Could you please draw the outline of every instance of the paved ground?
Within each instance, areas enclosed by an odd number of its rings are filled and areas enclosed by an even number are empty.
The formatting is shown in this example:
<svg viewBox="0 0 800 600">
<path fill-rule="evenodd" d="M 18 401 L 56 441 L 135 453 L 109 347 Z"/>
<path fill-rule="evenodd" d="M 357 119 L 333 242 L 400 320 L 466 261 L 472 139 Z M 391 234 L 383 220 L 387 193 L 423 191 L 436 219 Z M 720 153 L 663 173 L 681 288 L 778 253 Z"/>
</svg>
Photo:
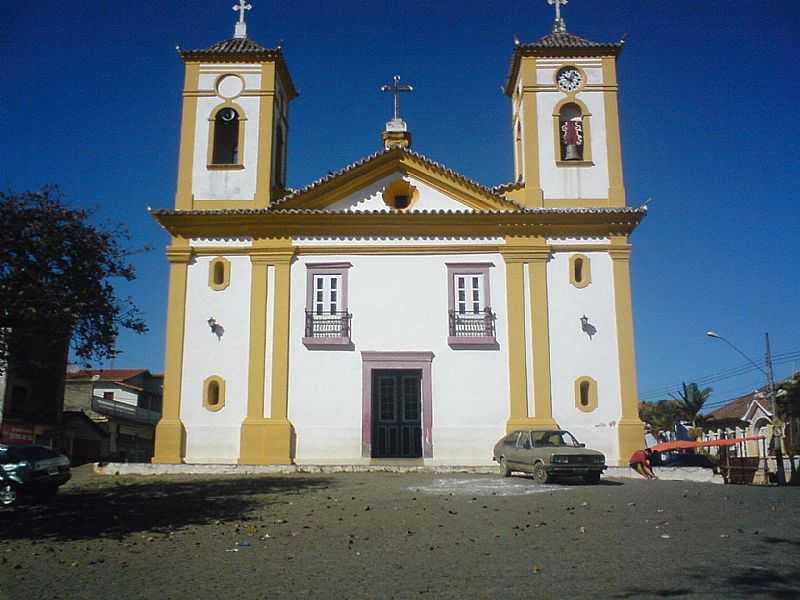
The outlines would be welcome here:
<svg viewBox="0 0 800 600">
<path fill-rule="evenodd" d="M 0 595 L 1 599 L 160 598 L 529 598 L 800 597 L 800 489 L 744 487 L 662 481 L 610 481 L 600 485 L 538 486 L 522 476 L 507 480 L 489 475 L 390 474 L 386 473 L 233 477 L 179 476 L 153 478 L 96 476 L 83 466 L 53 502 L 0 510 Z"/>
</svg>

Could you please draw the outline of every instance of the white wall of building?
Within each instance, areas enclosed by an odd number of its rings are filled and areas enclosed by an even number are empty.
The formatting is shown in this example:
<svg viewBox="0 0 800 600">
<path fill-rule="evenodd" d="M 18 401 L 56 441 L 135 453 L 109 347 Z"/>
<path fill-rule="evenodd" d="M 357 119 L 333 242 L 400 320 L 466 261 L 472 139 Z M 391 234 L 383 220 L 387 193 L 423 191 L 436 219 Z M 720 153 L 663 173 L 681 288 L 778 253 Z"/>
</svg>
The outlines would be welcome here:
<svg viewBox="0 0 800 600">
<path fill-rule="evenodd" d="M 616 464 L 618 457 L 617 423 L 621 414 L 618 351 L 613 283 L 612 262 L 607 252 L 581 252 L 590 259 L 591 283 L 581 290 L 570 283 L 570 252 L 555 252 L 547 268 L 551 358 L 551 380 L 554 418 L 559 425 L 569 430 L 587 446 L 604 452 L 610 464 Z M 598 407 L 592 412 L 583 412 L 576 407 L 574 383 L 581 376 L 591 376 L 597 383 Z M 580 318 L 586 315 L 597 331 L 591 338 L 582 330 Z"/>
<path fill-rule="evenodd" d="M 383 202 L 382 193 L 385 187 L 401 177 L 417 190 L 419 197 L 409 210 L 412 212 L 426 210 L 437 210 L 460 211 L 471 210 L 470 208 L 412 176 L 406 175 L 398 171 L 387 176 L 331 205 L 329 211 L 346 210 L 358 212 L 363 211 L 387 211 L 392 210 Z"/>
<path fill-rule="evenodd" d="M 248 256 L 226 256 L 230 264 L 230 284 L 225 290 L 215 291 L 208 286 L 209 264 L 214 257 L 203 256 L 195 258 L 188 268 L 184 347 L 181 387 L 181 418 L 187 433 L 186 462 L 236 462 L 239 456 L 240 426 L 246 415 L 250 314 L 251 264 Z M 203 381 L 211 375 L 216 375 L 225 379 L 225 405 L 220 411 L 212 412 L 203 407 Z M 207 321 L 212 316 L 224 330 L 219 338 L 211 331 Z"/>
<path fill-rule="evenodd" d="M 207 169 L 210 125 L 209 119 L 214 110 L 227 100 L 217 94 L 215 86 L 218 79 L 225 74 L 238 74 L 244 81 L 246 91 L 254 91 L 261 88 L 260 65 L 207 65 L 201 67 L 199 90 L 215 93 L 212 95 L 199 97 L 197 103 L 192 175 L 192 192 L 196 200 L 253 200 L 255 195 L 258 160 L 258 136 L 261 96 L 240 96 L 233 98 L 232 102 L 243 110 L 246 120 L 239 125 L 244 127 L 244 148 L 240 148 L 244 168 L 239 170 L 211 170 Z M 263 168 L 270 168 L 268 164 Z"/>
<path fill-rule="evenodd" d="M 416 351 L 433 352 L 432 371 L 433 463 L 468 464 L 490 463 L 493 445 L 503 435 L 508 417 L 507 314 L 505 288 L 505 264 L 500 254 L 438 255 L 348 255 L 344 249 L 340 255 L 302 256 L 292 266 L 290 351 L 289 416 L 297 431 L 297 463 L 355 463 L 369 461 L 361 457 L 362 399 L 362 351 Z M 491 303 L 496 315 L 498 350 L 452 350 L 447 343 L 448 331 L 447 262 L 454 263 L 493 263 L 490 273 Z M 307 263 L 349 262 L 349 309 L 353 316 L 352 329 L 353 350 L 310 350 L 303 345 Z"/>
<path fill-rule="evenodd" d="M 97 397 L 103 397 L 105 393 L 109 392 L 113 394 L 113 401 L 124 403 L 133 406 L 138 406 L 138 394 L 128 390 L 113 386 L 94 386 L 93 391 L 93 395 Z"/>
</svg>

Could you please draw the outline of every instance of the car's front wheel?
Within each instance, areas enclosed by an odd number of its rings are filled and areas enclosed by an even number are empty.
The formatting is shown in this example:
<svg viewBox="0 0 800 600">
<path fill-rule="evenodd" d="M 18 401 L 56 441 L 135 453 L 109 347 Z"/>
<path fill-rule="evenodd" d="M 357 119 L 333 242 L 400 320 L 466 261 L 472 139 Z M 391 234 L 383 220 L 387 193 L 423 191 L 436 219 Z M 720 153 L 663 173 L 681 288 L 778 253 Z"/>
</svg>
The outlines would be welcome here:
<svg viewBox="0 0 800 600">
<path fill-rule="evenodd" d="M 10 482 L 5 481 L 0 483 L 0 505 L 7 506 L 13 505 L 17 501 L 18 497 L 16 487 Z"/>
<path fill-rule="evenodd" d="M 501 471 L 503 477 L 508 477 L 511 475 L 511 471 L 506 462 L 505 458 L 501 457 L 499 462 Z"/>
<path fill-rule="evenodd" d="M 532 473 L 534 480 L 538 483 L 542 484 L 547 482 L 549 478 L 547 471 L 543 463 L 539 462 L 533 465 Z"/>
</svg>

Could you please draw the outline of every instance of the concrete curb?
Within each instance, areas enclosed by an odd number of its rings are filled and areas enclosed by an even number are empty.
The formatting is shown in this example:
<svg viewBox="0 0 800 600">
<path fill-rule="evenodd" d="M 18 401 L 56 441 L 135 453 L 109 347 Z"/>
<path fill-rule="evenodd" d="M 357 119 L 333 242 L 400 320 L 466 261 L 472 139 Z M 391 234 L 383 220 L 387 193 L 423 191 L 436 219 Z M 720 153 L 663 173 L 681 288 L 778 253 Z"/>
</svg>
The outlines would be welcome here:
<svg viewBox="0 0 800 600">
<path fill-rule="evenodd" d="M 214 464 L 160 464 L 138 463 L 94 463 L 94 472 L 103 475 L 141 475 L 145 476 L 168 475 L 229 475 L 284 474 L 323 474 L 381 472 L 396 473 L 427 473 L 499 474 L 499 467 L 492 465 L 462 466 L 438 465 L 405 465 L 399 464 L 369 465 L 264 465 Z M 674 481 L 688 481 L 704 483 L 724 483 L 722 476 L 714 473 L 709 469 L 689 467 L 675 468 L 662 468 L 653 469 L 660 479 Z M 641 476 L 629 467 L 608 467 L 603 478 L 622 479 L 641 479 Z"/>
</svg>

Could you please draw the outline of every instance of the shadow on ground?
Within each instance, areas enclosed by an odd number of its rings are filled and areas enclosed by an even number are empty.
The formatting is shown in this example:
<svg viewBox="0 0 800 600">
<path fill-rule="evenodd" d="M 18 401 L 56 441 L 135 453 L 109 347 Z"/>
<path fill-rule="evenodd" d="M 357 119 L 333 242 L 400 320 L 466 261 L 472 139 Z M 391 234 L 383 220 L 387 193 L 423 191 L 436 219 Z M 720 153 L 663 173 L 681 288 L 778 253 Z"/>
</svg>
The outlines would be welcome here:
<svg viewBox="0 0 800 600">
<path fill-rule="evenodd" d="M 212 478 L 187 480 L 143 479 L 110 480 L 97 487 L 67 487 L 47 503 L 27 502 L 13 508 L 0 510 L 0 539 L 62 540 L 83 540 L 101 537 L 118 538 L 137 532 L 163 532 L 221 521 L 246 521 L 257 517 L 247 514 L 274 504 L 286 504 L 287 496 L 332 486 L 331 479 L 260 476 L 248 478 Z"/>
</svg>

